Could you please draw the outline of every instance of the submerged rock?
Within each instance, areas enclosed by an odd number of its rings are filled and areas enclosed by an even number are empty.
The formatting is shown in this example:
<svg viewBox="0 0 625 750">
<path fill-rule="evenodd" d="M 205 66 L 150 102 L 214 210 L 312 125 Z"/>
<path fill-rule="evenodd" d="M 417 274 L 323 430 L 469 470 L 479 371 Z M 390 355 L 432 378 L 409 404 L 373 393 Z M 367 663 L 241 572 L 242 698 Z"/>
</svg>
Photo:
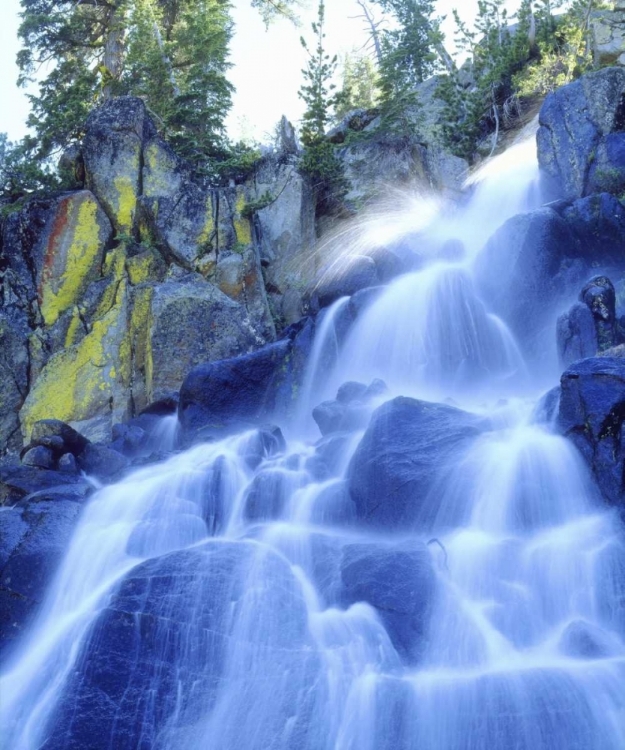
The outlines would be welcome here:
<svg viewBox="0 0 625 750">
<path fill-rule="evenodd" d="M 84 644 L 60 705 L 55 709 L 47 731 L 46 748 L 70 750 L 151 747 L 193 747 L 213 743 L 222 748 L 244 746 L 244 738 L 254 737 L 258 747 L 271 747 L 275 737 L 286 737 L 284 746 L 315 750 L 314 741 L 309 738 L 311 715 L 316 697 L 309 688 L 319 678 L 320 662 L 308 629 L 307 611 L 299 584 L 286 561 L 273 552 L 259 550 L 253 542 L 217 542 L 155 558 L 136 567 L 128 574 L 101 613 Z M 216 724 L 209 719 L 225 684 L 238 685 L 236 699 L 229 703 L 228 715 Z"/>
</svg>

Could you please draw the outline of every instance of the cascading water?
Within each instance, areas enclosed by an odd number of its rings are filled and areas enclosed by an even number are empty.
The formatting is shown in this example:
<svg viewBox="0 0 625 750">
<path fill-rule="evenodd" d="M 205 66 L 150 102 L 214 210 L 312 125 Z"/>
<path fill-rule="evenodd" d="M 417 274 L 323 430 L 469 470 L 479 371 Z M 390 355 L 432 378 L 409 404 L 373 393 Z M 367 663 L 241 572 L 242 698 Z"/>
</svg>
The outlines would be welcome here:
<svg viewBox="0 0 625 750">
<path fill-rule="evenodd" d="M 399 278 L 372 302 L 341 345 L 334 326 L 348 302 L 338 301 L 318 329 L 291 441 L 285 451 L 251 460 L 254 432 L 193 448 L 101 490 L 89 501 L 37 623 L 5 667 L 0 684 L 2 737 L 9 750 L 75 748 L 343 750 L 554 750 L 616 750 L 625 747 L 625 623 L 614 596 L 625 569 L 625 538 L 620 520 L 601 504 L 583 462 L 569 443 L 532 418 L 531 379 L 506 324 L 491 314 L 472 286 L 471 260 L 494 226 L 492 195 L 507 181 L 502 167 L 479 185 L 472 201 L 445 231 L 435 222 L 430 235 L 441 243 L 459 236 L 465 239 L 465 257 L 434 258 L 420 271 Z M 363 432 L 324 441 L 326 472 L 319 470 L 319 449 L 309 443 L 301 415 L 347 379 L 369 380 L 383 378 L 392 393 L 455 402 L 472 411 L 483 428 L 452 459 L 437 466 L 436 490 L 414 500 L 422 505 L 424 523 L 395 532 L 367 530 L 359 523 L 344 479 Z M 496 218 L 499 223 L 521 208 L 535 171 L 528 170 L 527 178 Z M 164 429 L 163 441 L 172 441 L 172 423 Z"/>
</svg>

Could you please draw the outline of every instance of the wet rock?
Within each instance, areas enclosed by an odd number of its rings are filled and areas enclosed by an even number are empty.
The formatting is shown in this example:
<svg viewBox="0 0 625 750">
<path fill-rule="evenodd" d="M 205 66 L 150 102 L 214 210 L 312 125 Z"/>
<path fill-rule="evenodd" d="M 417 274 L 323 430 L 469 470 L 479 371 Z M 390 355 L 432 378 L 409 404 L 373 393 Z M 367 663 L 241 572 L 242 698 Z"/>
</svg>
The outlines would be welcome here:
<svg viewBox="0 0 625 750">
<path fill-rule="evenodd" d="M 51 469 L 55 467 L 55 462 L 52 450 L 41 445 L 39 445 L 28 450 L 22 458 L 22 463 L 27 466 L 45 469 Z"/>
<path fill-rule="evenodd" d="M 563 434 L 573 441 L 592 470 L 601 491 L 610 505 L 625 506 L 625 360 L 613 357 L 586 359 L 576 362 L 565 371 L 561 379 L 561 394 L 558 423 Z"/>
<path fill-rule="evenodd" d="M 320 663 L 309 631 L 307 612 L 300 585 L 285 560 L 271 551 L 259 555 L 256 543 L 219 541 L 154 559 L 135 567 L 123 581 L 95 623 L 83 645 L 75 669 L 48 728 L 46 744 L 48 749 L 82 750 L 86 747 L 101 750 L 112 745 L 121 750 L 164 743 L 168 747 L 193 745 L 192 735 L 171 731 L 169 721 L 176 712 L 176 727 L 197 728 L 210 714 L 225 679 L 236 680 L 245 698 L 230 706 L 230 721 L 220 724 L 217 744 L 223 747 L 239 747 L 252 735 L 261 747 L 270 747 L 277 736 L 288 736 L 291 747 L 314 750 L 309 721 L 314 699 L 308 687 L 319 679 Z M 262 705 L 263 725 L 257 721 Z M 254 670 L 247 666 L 253 658 Z"/>
<path fill-rule="evenodd" d="M 58 462 L 58 470 L 64 473 L 75 474 L 79 471 L 77 463 L 74 455 L 70 453 L 66 453 L 61 456 Z"/>
<path fill-rule="evenodd" d="M 287 473 L 282 470 L 267 469 L 257 474 L 246 492 L 244 515 L 250 521 L 256 521 L 260 522 L 279 519 L 282 515 L 288 495 L 288 490 L 292 488 L 292 483 Z"/>
<path fill-rule="evenodd" d="M 449 406 L 400 397 L 386 403 L 375 411 L 368 428 L 352 459 L 348 471 L 349 489 L 359 523 L 376 529 L 409 531 L 416 528 L 429 529 L 439 513 L 441 493 L 436 491 L 438 481 L 451 463 L 459 460 L 470 443 L 480 435 L 487 425 L 475 416 Z M 452 512 L 453 520 L 460 522 L 464 517 L 466 508 L 454 508 Z"/>
<path fill-rule="evenodd" d="M 370 402 L 386 392 L 386 386 L 383 381 L 376 379 L 368 386 L 355 382 L 344 383 L 338 390 L 336 399 L 332 401 L 326 401 L 314 408 L 312 415 L 323 436 L 339 432 L 352 432 L 363 429 L 368 425 L 371 411 Z"/>
<path fill-rule="evenodd" d="M 348 297 L 363 289 L 377 285 L 380 281 L 375 263 L 370 257 L 362 255 L 353 255 L 340 258 L 322 271 L 315 287 L 314 293 L 320 309 L 326 307 L 342 297 Z"/>
<path fill-rule="evenodd" d="M 114 449 L 101 445 L 89 444 L 77 459 L 78 465 L 82 471 L 89 476 L 102 480 L 111 478 L 118 474 L 129 466 L 129 459 Z"/>
<path fill-rule="evenodd" d="M 421 543 L 387 545 L 378 543 L 348 545 L 344 547 L 341 565 L 342 599 L 345 606 L 361 601 L 367 602 L 377 610 L 395 647 L 403 658 L 410 663 L 417 662 L 427 646 L 424 637 L 428 627 L 435 587 L 435 575 L 432 568 L 431 558 L 426 546 Z"/>
<path fill-rule="evenodd" d="M 594 624 L 579 619 L 570 623 L 563 632 L 559 644 L 559 649 L 569 657 L 590 659 L 605 658 L 616 654 L 620 649 L 619 642 L 612 636 Z"/>
<path fill-rule="evenodd" d="M 0 462 L 0 505 L 13 505 L 31 494 L 59 490 L 66 492 L 74 497 L 85 498 L 93 489 L 91 485 L 82 478 L 77 476 L 71 476 L 62 472 L 22 465 L 15 460 L 7 459 Z"/>
<path fill-rule="evenodd" d="M 291 341 L 283 340 L 265 347 L 254 353 L 235 358 L 198 365 L 188 374 L 181 389 L 178 415 L 183 436 L 186 440 L 250 426 L 266 421 L 276 409 L 276 394 L 287 369 L 291 350 Z"/>
<path fill-rule="evenodd" d="M 560 364 L 565 367 L 573 362 L 583 358 L 596 356 L 598 348 L 597 338 L 593 316 L 587 305 L 577 302 L 569 311 L 558 318 L 556 334 Z"/>
<path fill-rule="evenodd" d="M 580 294 L 580 299 L 588 308 L 592 315 L 597 338 L 597 351 L 604 351 L 617 344 L 616 311 L 615 306 L 616 302 L 615 289 L 610 279 L 604 276 L 597 276 L 585 285 Z"/>
<path fill-rule="evenodd" d="M 61 493 L 48 500 L 44 496 L 31 501 L 27 500 L 15 507 L 1 511 L 0 536 L 0 655 L 4 657 L 8 651 L 22 636 L 42 602 L 45 594 L 67 549 L 71 535 L 81 512 L 82 503 L 69 499 L 64 499 Z"/>
<path fill-rule="evenodd" d="M 340 403 L 349 403 L 358 400 L 362 400 L 367 392 L 367 386 L 364 384 L 352 381 L 348 381 L 340 386 L 336 395 L 336 400 Z"/>
<path fill-rule="evenodd" d="M 63 449 L 75 455 L 79 455 L 87 446 L 89 442 L 85 437 L 68 425 L 58 420 L 48 419 L 36 422 L 33 426 L 30 437 L 31 445 L 48 445 L 48 439 L 58 438 L 61 442 L 59 450 Z"/>
<path fill-rule="evenodd" d="M 554 195 L 569 198 L 579 198 L 594 193 L 605 192 L 620 194 L 625 188 L 625 68 L 606 68 L 586 75 L 548 95 L 540 111 L 540 125 L 537 137 L 539 163 L 547 185 Z"/>
<path fill-rule="evenodd" d="M 322 435 L 327 435 L 334 432 L 340 431 L 345 411 L 345 407 L 337 401 L 326 401 L 314 408 L 312 415 L 319 428 Z"/>
<path fill-rule="evenodd" d="M 505 319 L 527 352 L 540 355 L 553 335 L 552 323 L 554 314 L 576 298 L 581 287 L 600 270 L 601 274 L 618 278 L 625 269 L 625 207 L 613 196 L 602 194 L 572 202 L 560 202 L 514 217 L 505 223 L 490 239 L 475 263 L 476 283 L 483 299 L 490 310 Z"/>
</svg>

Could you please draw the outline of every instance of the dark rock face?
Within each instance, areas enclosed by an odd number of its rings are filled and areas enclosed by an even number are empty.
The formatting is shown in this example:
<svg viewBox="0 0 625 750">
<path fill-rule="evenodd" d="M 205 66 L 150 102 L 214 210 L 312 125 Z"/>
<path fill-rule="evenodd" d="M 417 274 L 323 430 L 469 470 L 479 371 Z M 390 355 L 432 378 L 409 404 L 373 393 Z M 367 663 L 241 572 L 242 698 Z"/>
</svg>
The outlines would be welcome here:
<svg viewBox="0 0 625 750">
<path fill-rule="evenodd" d="M 376 264 L 372 258 L 364 255 L 354 255 L 340 258 L 320 273 L 313 295 L 316 299 L 316 306 L 320 309 L 326 307 L 342 297 L 349 297 L 366 288 L 378 285 L 381 281 Z"/>
<path fill-rule="evenodd" d="M 616 315 L 616 294 L 612 282 L 603 275 L 592 279 L 585 285 L 580 294 L 580 301 L 558 319 L 557 328 L 558 353 L 561 364 L 567 366 L 574 361 L 587 357 L 592 357 L 612 349 L 620 343 L 621 335 Z"/>
<path fill-rule="evenodd" d="M 369 420 L 371 409 L 368 405 L 371 401 L 387 392 L 387 386 L 383 381 L 376 379 L 369 386 L 356 382 L 346 382 L 339 388 L 335 400 L 321 403 L 313 409 L 313 417 L 323 436 L 339 432 L 352 432 L 356 430 L 365 428 Z"/>
<path fill-rule="evenodd" d="M 368 428 L 350 464 L 348 474 L 350 495 L 356 507 L 357 520 L 362 524 L 383 530 L 408 530 L 418 528 L 431 529 L 439 514 L 440 495 L 436 492 L 437 481 L 449 462 L 458 460 L 471 441 L 479 436 L 486 426 L 479 418 L 452 407 L 401 397 L 384 404 L 373 415 Z M 456 520 L 463 518 L 463 507 L 453 510 Z"/>
<path fill-rule="evenodd" d="M 423 637 L 429 622 L 429 617 L 435 586 L 435 577 L 432 567 L 430 555 L 425 545 L 407 545 L 354 544 L 344 547 L 341 566 L 342 600 L 346 606 L 359 601 L 366 601 L 377 610 L 397 651 L 409 662 L 417 662 L 424 649 Z"/>
<path fill-rule="evenodd" d="M 477 260 L 475 267 L 476 280 L 482 296 L 491 310 L 504 318 L 527 351 L 536 345 L 536 333 L 542 331 L 552 336 L 552 320 L 557 308 L 570 301 L 581 287 L 600 270 L 603 275 L 619 275 L 625 268 L 625 207 L 613 196 L 602 194 L 569 203 L 557 203 L 514 217 L 505 223 L 491 238 Z"/>
<path fill-rule="evenodd" d="M 558 421 L 561 431 L 573 441 L 591 468 L 601 491 L 610 504 L 623 506 L 625 499 L 624 471 L 625 467 L 625 360 L 613 357 L 587 358 L 575 363 L 564 372 L 561 381 L 561 395 Z"/>
<path fill-rule="evenodd" d="M 224 679 L 236 680 L 248 694 L 247 715 L 230 716 L 219 724 L 219 747 L 237 747 L 236 736 L 252 736 L 256 704 L 264 701 L 263 737 L 253 734 L 261 746 L 270 747 L 274 736 L 290 736 L 290 746 L 313 750 L 306 736 L 315 699 L 310 690 L 320 668 L 308 629 L 306 610 L 300 589 L 288 565 L 276 554 L 259 553 L 255 544 L 217 542 L 150 560 L 131 571 L 100 616 L 83 649 L 61 705 L 50 720 L 45 750 L 73 750 L 114 748 L 193 747 L 215 738 L 213 732 L 201 734 Z M 273 612 L 270 623 L 252 614 L 254 595 L 250 592 L 248 571 L 256 560 L 261 572 L 263 609 Z M 189 728 L 189 734 L 170 734 L 168 721 L 177 710 L 176 725 Z M 247 669 L 254 657 L 254 670 Z M 255 651 L 252 641 L 261 644 Z M 269 693 L 271 706 L 265 702 Z"/>
<path fill-rule="evenodd" d="M 40 497 L 25 500 L 10 508 L 0 510 L 0 656 L 4 656 L 9 647 L 20 637 L 27 627 L 41 602 L 67 549 L 74 528 L 78 520 L 82 504 L 74 498 L 65 499 L 64 494 L 61 490 L 60 494 L 40 492 Z"/>
<path fill-rule="evenodd" d="M 548 187 L 556 197 L 577 198 L 604 191 L 617 194 L 625 190 L 625 70 L 621 68 L 607 68 L 587 75 L 547 96 L 540 113 L 540 126 L 537 137 L 539 163 Z"/>
<path fill-rule="evenodd" d="M 212 432 L 218 433 L 226 429 L 232 429 L 255 425 L 261 420 L 266 420 L 276 407 L 276 394 L 282 377 L 287 368 L 291 345 L 289 341 L 280 341 L 251 354 L 236 358 L 199 365 L 190 372 L 184 382 L 180 393 L 179 414 L 180 425 L 184 435 L 190 437 L 201 433 L 206 437 Z"/>
<path fill-rule="evenodd" d="M 92 489 L 91 485 L 83 478 L 66 474 L 62 472 L 22 465 L 15 460 L 5 459 L 0 464 L 0 505 L 10 506 L 34 493 L 56 493 L 60 496 L 70 496 L 74 498 L 85 498 Z"/>
</svg>

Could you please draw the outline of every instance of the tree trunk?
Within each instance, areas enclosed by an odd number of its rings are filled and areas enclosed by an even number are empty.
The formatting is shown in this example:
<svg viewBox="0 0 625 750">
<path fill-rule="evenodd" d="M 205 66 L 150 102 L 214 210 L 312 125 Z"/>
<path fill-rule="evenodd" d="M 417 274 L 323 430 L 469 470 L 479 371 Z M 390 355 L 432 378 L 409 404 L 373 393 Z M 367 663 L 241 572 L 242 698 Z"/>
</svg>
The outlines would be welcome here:
<svg viewBox="0 0 625 750">
<path fill-rule="evenodd" d="M 122 3 L 112 11 L 105 41 L 103 62 L 105 79 L 103 89 L 103 98 L 107 99 L 114 95 L 114 85 L 121 77 L 123 71 L 125 47 L 126 13 Z"/>
</svg>

